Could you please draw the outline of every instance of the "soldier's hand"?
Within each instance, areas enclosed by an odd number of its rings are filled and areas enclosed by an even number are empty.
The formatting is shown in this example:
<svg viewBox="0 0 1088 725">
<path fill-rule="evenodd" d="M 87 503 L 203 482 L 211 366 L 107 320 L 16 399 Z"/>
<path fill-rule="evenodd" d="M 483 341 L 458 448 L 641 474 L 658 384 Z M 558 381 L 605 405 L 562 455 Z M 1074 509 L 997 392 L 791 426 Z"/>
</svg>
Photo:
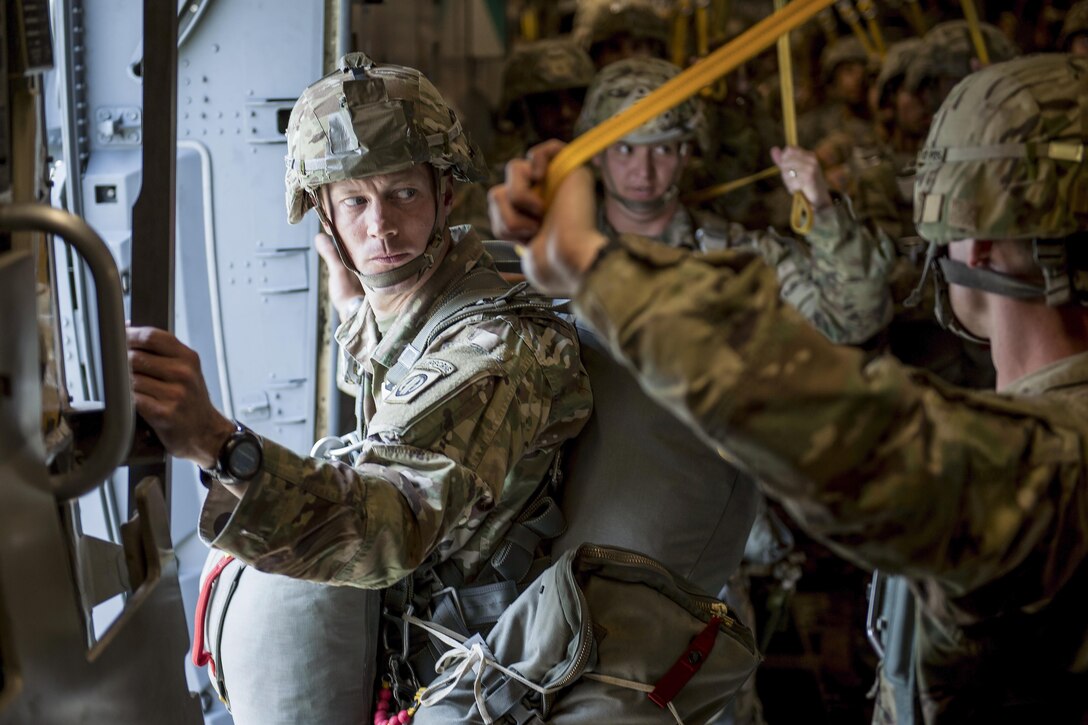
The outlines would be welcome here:
<svg viewBox="0 0 1088 725">
<path fill-rule="evenodd" d="M 832 204 L 828 184 L 820 165 L 818 157 L 814 153 L 798 147 L 789 146 L 783 149 L 776 147 L 771 149 L 772 159 L 782 172 L 783 183 L 791 194 L 801 191 L 812 205 L 814 211 L 818 211 Z"/>
<path fill-rule="evenodd" d="M 129 327 L 126 331 L 136 411 L 151 425 L 169 453 L 174 456 L 191 460 L 206 468 L 213 467 L 222 445 L 234 429 L 233 424 L 219 413 L 212 404 L 201 372 L 199 356 L 170 333 L 151 327 Z"/>
<path fill-rule="evenodd" d="M 524 158 L 514 159 L 506 164 L 504 183 L 493 187 L 488 194 L 488 212 L 493 234 L 499 239 L 515 241 L 529 240 L 539 229 L 544 210 L 544 201 L 539 192 L 550 162 L 566 144 L 555 139 L 533 146 Z"/>
<path fill-rule="evenodd" d="M 324 233 L 317 233 L 314 239 L 315 246 L 320 256 L 325 262 L 328 270 L 329 288 L 329 295 L 332 303 L 341 319 L 345 319 L 353 307 L 356 300 L 364 295 L 364 290 L 357 276 L 344 265 L 330 236 Z"/>
<path fill-rule="evenodd" d="M 591 172 L 583 167 L 573 172 L 561 183 L 536 235 L 522 260 L 522 265 L 531 283 L 540 291 L 559 297 L 571 297 L 579 290 L 583 279 L 607 240 L 596 227 L 596 206 L 594 178 Z"/>
</svg>

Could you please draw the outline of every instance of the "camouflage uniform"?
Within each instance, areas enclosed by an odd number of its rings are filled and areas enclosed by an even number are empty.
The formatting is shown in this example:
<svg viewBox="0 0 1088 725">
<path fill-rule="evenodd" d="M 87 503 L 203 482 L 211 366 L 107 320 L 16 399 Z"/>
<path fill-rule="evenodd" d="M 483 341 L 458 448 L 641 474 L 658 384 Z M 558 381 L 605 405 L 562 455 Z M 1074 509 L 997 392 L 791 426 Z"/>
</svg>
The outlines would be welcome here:
<svg viewBox="0 0 1088 725">
<path fill-rule="evenodd" d="M 887 357 L 869 360 L 857 350 L 829 345 L 780 300 L 774 276 L 749 257 L 733 252 L 699 257 L 626 234 L 596 261 L 575 299 L 575 308 L 610 344 L 613 354 L 631 366 L 650 395 L 744 463 L 807 529 L 854 563 L 908 576 L 918 607 L 918 689 L 927 722 L 1080 722 L 1088 702 L 1083 695 L 1088 664 L 1088 487 L 1084 486 L 1088 445 L 1088 353 L 1073 354 L 1018 380 L 1001 394 L 966 391 Z M 921 157 L 917 200 L 921 235 L 939 245 L 954 239 L 1036 238 L 1073 251 L 1088 206 L 1079 151 L 1088 135 L 1088 62 L 1045 54 L 990 67 L 960 84 L 942 107 Z M 1071 293 L 1083 303 L 1088 297 L 1084 276 L 1064 268 L 1036 292 L 1058 302 Z"/>
<path fill-rule="evenodd" d="M 395 384 L 388 377 L 440 301 L 451 298 L 469 276 L 494 266 L 478 237 L 467 227 L 447 229 L 439 206 L 430 244 L 422 256 L 442 259 L 398 268 L 431 275 L 383 332 L 367 297 L 337 331 L 336 338 L 347 358 L 348 381 L 357 389 L 357 430 L 347 441 L 334 440 L 338 461 L 303 457 L 265 439 L 263 467 L 240 500 L 213 481 L 200 516 L 200 534 L 206 541 L 260 571 L 235 580 L 241 596 L 248 586 L 275 594 L 272 602 L 239 596 L 252 607 L 219 621 L 236 648 L 225 657 L 228 669 L 242 660 L 339 663 L 354 668 L 350 677 L 329 677 L 319 697 L 302 684 L 311 673 L 284 676 L 281 666 L 267 669 L 268 682 L 241 674 L 225 682 L 238 723 L 357 722 L 367 715 L 378 645 L 376 592 L 408 576 L 426 561 L 441 562 L 440 570 L 460 583 L 478 579 L 515 518 L 546 481 L 560 444 L 577 434 L 591 412 L 590 392 L 574 327 L 550 314 L 465 313 L 427 345 Z M 436 171 L 438 200 L 447 181 L 441 169 L 464 181 L 480 178 L 483 160 L 461 132 L 457 119 L 428 80 L 412 69 L 374 63 L 360 53 L 341 58 L 339 69 L 309 87 L 296 104 L 288 126 L 287 211 L 293 223 L 320 200 L 321 186 L 343 179 L 368 177 L 428 162 Z M 264 623 L 280 620 L 285 609 L 299 620 L 298 631 L 259 634 Z M 383 287 L 389 275 L 359 275 L 364 280 Z M 333 229 L 335 241 L 350 268 L 343 242 Z M 308 582 L 347 585 L 351 588 L 312 586 Z"/>
<path fill-rule="evenodd" d="M 875 241 L 866 229 L 855 222 L 848 199 L 840 198 L 837 203 L 816 213 L 813 228 L 803 243 L 770 231 L 753 231 L 703 212 L 694 211 L 680 206 L 659 240 L 673 247 L 706 252 L 738 247 L 754 248 L 778 273 L 783 296 L 824 333 L 837 342 L 861 343 L 885 327 L 892 314 L 886 279 L 895 255 L 891 241 L 881 234 Z M 578 127 L 581 133 L 616 114 L 679 73 L 679 68 L 658 59 L 634 58 L 612 64 L 598 74 L 590 88 Z M 698 99 L 692 99 L 646 123 L 623 140 L 632 144 L 645 144 L 689 139 L 696 135 L 703 118 Z M 599 224 L 602 231 L 613 232 L 600 205 Z"/>
<path fill-rule="evenodd" d="M 305 458 L 266 440 L 264 468 L 241 501 L 218 485 L 211 490 L 201 514 L 201 534 L 212 546 L 231 552 L 260 570 L 308 580 L 374 588 L 387 586 L 409 574 L 434 552 L 442 560 L 452 559 L 468 581 L 474 577 L 502 539 L 503 532 L 539 486 L 561 442 L 576 435 L 592 408 L 588 385 L 579 361 L 576 333 L 564 325 L 506 317 L 473 316 L 458 323 L 425 351 L 397 389 L 383 389 L 386 374 L 426 320 L 428 310 L 472 268 L 492 264 L 477 236 L 460 229 L 460 236 L 437 270 L 385 335 L 381 335 L 368 300 L 336 332 L 337 341 L 353 360 L 363 444 L 353 465 Z"/>
</svg>

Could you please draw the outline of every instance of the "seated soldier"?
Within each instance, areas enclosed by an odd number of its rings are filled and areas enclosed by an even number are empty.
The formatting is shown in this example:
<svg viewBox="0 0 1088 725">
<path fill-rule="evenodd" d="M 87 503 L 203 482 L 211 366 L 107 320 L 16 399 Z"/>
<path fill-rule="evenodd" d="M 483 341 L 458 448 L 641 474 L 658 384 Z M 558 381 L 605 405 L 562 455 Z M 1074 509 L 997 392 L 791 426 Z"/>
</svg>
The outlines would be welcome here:
<svg viewBox="0 0 1088 725">
<path fill-rule="evenodd" d="M 742 461 L 808 531 L 857 564 L 907 576 L 917 610 L 915 692 L 925 722 L 971 723 L 1014 722 L 1080 723 L 1088 714 L 1084 688 L 1088 680 L 1088 488 L 1085 484 L 1088 437 L 1088 281 L 1084 229 L 1088 206 L 1083 184 L 1088 126 L 1088 62 L 1070 55 L 1045 54 L 993 65 L 963 80 L 941 106 L 921 153 L 915 189 L 918 231 L 930 244 L 927 269 L 938 290 L 938 319 L 956 333 L 989 341 L 1000 393 L 963 390 L 888 357 L 870 359 L 859 351 L 828 344 L 778 298 L 773 273 L 741 253 L 706 256 L 671 250 L 631 234 L 608 238 L 596 230 L 589 174 L 578 170 L 561 185 L 526 257 L 529 276 L 541 289 L 573 297 L 575 309 L 608 342 L 613 355 L 634 370 L 643 388 L 703 436 Z M 540 200 L 531 192 L 532 169 L 524 165 L 500 198 L 523 216 L 540 212 Z M 882 689 L 883 718 L 903 723 Z"/>
<path fill-rule="evenodd" d="M 173 455 L 197 462 L 210 489 L 199 523 L 204 539 L 252 568 L 239 580 L 237 598 L 257 571 L 373 591 L 404 580 L 418 616 L 431 594 L 454 586 L 463 600 L 476 582 L 510 582 L 508 600 L 515 596 L 514 580 L 526 574 L 535 552 L 517 549 L 493 567 L 493 554 L 511 546 L 504 536 L 522 510 L 546 493 L 559 445 L 579 431 L 589 414 L 590 396 L 574 329 L 545 308 L 516 312 L 498 302 L 464 309 L 468 304 L 510 293 L 472 231 L 446 227 L 454 180 L 478 180 L 484 162 L 435 88 L 417 70 L 375 62 L 360 52 L 342 57 L 336 70 L 306 89 L 294 107 L 287 129 L 287 214 L 293 224 L 313 207 L 335 248 L 337 262 L 357 277 L 354 301 L 348 301 L 350 276 L 341 270 L 336 296 L 346 319 L 336 333 L 357 388 L 357 431 L 325 460 L 302 457 L 218 414 L 208 398 L 197 356 L 166 331 L 133 327 L 128 333 L 136 406 Z M 354 631 L 357 638 L 343 637 L 336 624 L 353 615 L 362 623 L 378 621 L 374 599 L 354 599 L 328 612 L 320 587 L 305 597 L 277 597 L 282 578 L 263 584 L 266 598 L 235 614 L 234 626 L 286 628 L 248 641 L 257 651 L 226 656 L 219 668 L 238 723 L 370 722 L 368 690 L 377 666 L 399 686 L 381 700 L 389 717 L 409 704 L 425 671 L 402 660 L 400 620 Z M 321 676 L 361 662 L 363 667 L 345 674 L 361 691 L 337 692 Z M 382 607 L 394 616 L 407 605 L 388 592 Z M 424 564 L 425 575 L 412 582 L 412 574 Z"/>
<path fill-rule="evenodd" d="M 891 310 L 886 278 L 892 251 L 891 242 L 881 237 L 877 254 L 856 254 L 873 246 L 867 231 L 854 222 L 846 199 L 833 200 L 814 154 L 798 149 L 772 150 L 773 159 L 782 169 L 789 191 L 803 190 L 816 211 L 813 228 L 805 237 L 807 244 L 770 232 L 751 231 L 705 212 L 689 209 L 678 199 L 678 185 L 691 158 L 692 145 L 704 120 L 699 100 L 692 99 L 655 118 L 593 158 L 593 166 L 600 180 L 598 226 L 604 233 L 637 233 L 675 247 L 706 252 L 741 246 L 757 249 L 779 272 L 784 295 L 823 332 L 837 342 L 862 343 L 885 325 Z M 666 60 L 634 58 L 614 63 L 598 73 L 591 86 L 577 128 L 580 134 L 616 115 L 681 72 Z M 508 228 L 504 219 L 491 219 L 500 238 Z"/>
</svg>

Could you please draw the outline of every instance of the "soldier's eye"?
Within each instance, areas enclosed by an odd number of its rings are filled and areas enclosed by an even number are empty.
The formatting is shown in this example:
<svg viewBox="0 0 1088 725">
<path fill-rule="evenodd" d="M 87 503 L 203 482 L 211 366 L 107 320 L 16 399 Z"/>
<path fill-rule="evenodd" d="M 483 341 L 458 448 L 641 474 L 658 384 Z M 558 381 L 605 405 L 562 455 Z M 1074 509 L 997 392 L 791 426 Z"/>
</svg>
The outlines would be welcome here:
<svg viewBox="0 0 1088 725">
<path fill-rule="evenodd" d="M 348 197 L 342 200 L 343 204 L 348 207 L 357 207 L 362 206 L 366 204 L 366 198 L 361 196 L 354 197 Z"/>
<path fill-rule="evenodd" d="M 629 144 L 624 143 L 616 144 L 616 150 L 619 154 L 624 156 L 629 155 L 633 152 L 633 147 Z"/>
<path fill-rule="evenodd" d="M 413 198 L 418 194 L 418 190 L 408 187 L 395 190 L 392 195 L 395 199 L 403 201 L 409 200 Z"/>
</svg>

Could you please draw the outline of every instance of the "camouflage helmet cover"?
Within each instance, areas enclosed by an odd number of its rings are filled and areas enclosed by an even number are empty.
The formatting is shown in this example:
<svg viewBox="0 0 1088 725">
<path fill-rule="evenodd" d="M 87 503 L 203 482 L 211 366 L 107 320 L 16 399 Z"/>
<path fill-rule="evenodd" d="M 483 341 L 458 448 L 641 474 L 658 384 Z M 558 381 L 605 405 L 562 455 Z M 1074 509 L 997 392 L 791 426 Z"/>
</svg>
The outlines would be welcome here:
<svg viewBox="0 0 1088 725">
<path fill-rule="evenodd" d="M 671 38 L 671 18 L 648 4 L 629 0 L 622 2 L 613 0 L 612 2 L 599 3 L 591 7 L 581 8 L 576 14 L 573 33 L 586 50 L 591 50 L 595 45 L 613 37 L 625 35 L 635 38 L 645 38 L 658 41 L 667 47 Z"/>
<path fill-rule="evenodd" d="M 854 62 L 865 64 L 869 63 L 870 57 L 858 39 L 852 36 L 848 36 L 836 40 L 825 47 L 820 56 L 820 65 L 821 75 L 825 83 L 829 82 L 833 76 L 836 68 L 843 63 Z"/>
<path fill-rule="evenodd" d="M 1088 60 L 1057 54 L 1043 54 L 991 66 L 969 76 L 952 90 L 935 117 L 923 149 L 919 152 L 914 195 L 915 219 L 920 236 L 939 245 L 962 239 L 1060 239 L 1084 228 L 1088 218 L 1088 177 L 1084 162 L 1084 145 L 1088 140 Z"/>
<path fill-rule="evenodd" d="M 963 79 L 972 72 L 971 61 L 977 57 L 967 21 L 958 20 L 942 23 L 933 27 L 923 38 L 924 45 L 915 55 L 907 71 L 905 85 L 912 92 L 917 91 L 925 80 L 944 76 L 956 79 Z M 1021 54 L 1019 48 L 995 26 L 987 23 L 980 23 L 980 28 L 991 62 L 996 63 L 1012 59 Z"/>
<path fill-rule="evenodd" d="M 503 100 L 500 106 L 505 110 L 518 100 L 532 94 L 566 89 L 585 88 L 591 83 L 595 73 L 593 62 L 585 51 L 573 40 L 565 38 L 555 38 L 528 43 L 515 49 L 505 65 L 503 79 Z"/>
<path fill-rule="evenodd" d="M 1068 52 L 1070 43 L 1075 35 L 1088 33 L 1088 0 L 1082 0 L 1073 5 L 1067 12 L 1062 27 L 1058 40 L 1058 48 Z"/>
<path fill-rule="evenodd" d="M 581 134 L 619 113 L 679 74 L 681 69 L 666 61 L 654 58 L 637 57 L 617 61 L 600 70 L 589 88 L 584 106 L 575 126 L 575 134 Z M 701 129 L 704 117 L 698 98 L 690 98 L 679 105 L 657 116 L 623 138 L 625 142 L 636 144 L 647 144 L 689 139 Z"/>
<path fill-rule="evenodd" d="M 882 106 L 888 102 L 884 97 L 885 91 L 893 80 L 904 78 L 909 67 L 924 43 L 921 38 L 912 38 L 895 43 L 889 47 L 887 53 L 882 62 L 879 73 L 875 82 L 875 86 L 878 102 Z"/>
<path fill-rule="evenodd" d="M 485 177 L 483 154 L 465 135 L 457 118 L 435 87 L 418 70 L 398 65 L 376 63 L 363 53 L 351 53 L 339 59 L 336 70 L 306 88 L 293 108 L 286 131 L 287 145 L 285 186 L 288 222 L 297 223 L 312 205 L 312 195 L 320 186 L 341 180 L 398 172 L 423 161 L 440 170 L 450 169 L 457 180 L 478 181 Z"/>
</svg>

